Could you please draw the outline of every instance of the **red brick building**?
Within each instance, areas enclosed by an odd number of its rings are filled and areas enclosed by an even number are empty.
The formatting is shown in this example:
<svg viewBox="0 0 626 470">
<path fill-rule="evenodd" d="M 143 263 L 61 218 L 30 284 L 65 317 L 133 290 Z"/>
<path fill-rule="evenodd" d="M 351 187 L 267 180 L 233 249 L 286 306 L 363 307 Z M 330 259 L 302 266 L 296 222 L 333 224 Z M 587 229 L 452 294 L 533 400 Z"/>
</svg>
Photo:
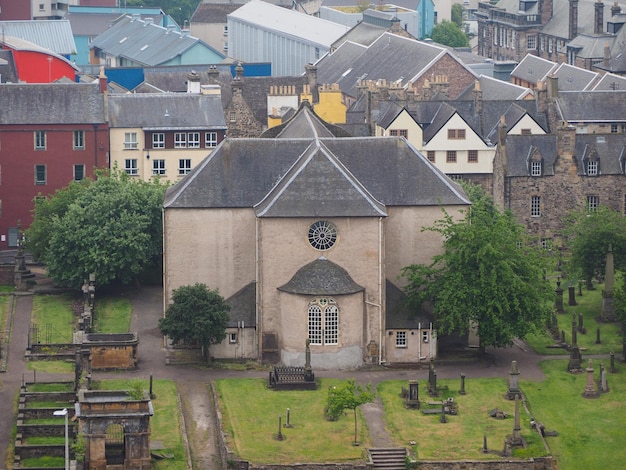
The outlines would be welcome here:
<svg viewBox="0 0 626 470">
<path fill-rule="evenodd" d="M 108 168 L 109 134 L 105 111 L 105 95 L 100 84 L 56 83 L 52 84 L 0 84 L 0 250 L 16 247 L 18 219 L 22 221 L 22 228 L 27 228 L 32 220 L 33 199 L 38 195 L 47 196 L 66 186 L 72 181 L 92 176 L 95 168 Z"/>
</svg>

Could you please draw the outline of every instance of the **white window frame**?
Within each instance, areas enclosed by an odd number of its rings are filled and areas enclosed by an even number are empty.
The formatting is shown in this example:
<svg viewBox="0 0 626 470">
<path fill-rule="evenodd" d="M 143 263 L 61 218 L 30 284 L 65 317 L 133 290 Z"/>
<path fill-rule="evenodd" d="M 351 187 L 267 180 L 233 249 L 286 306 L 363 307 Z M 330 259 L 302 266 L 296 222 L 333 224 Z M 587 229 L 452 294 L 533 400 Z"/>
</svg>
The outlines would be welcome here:
<svg viewBox="0 0 626 470">
<path fill-rule="evenodd" d="M 175 133 L 174 136 L 174 148 L 186 148 L 187 146 L 187 134 L 183 132 L 181 133 Z"/>
<path fill-rule="evenodd" d="M 42 164 L 37 164 L 34 166 L 34 170 L 35 174 L 34 177 L 35 181 L 35 185 L 46 185 L 47 183 L 47 169 L 46 165 Z M 39 178 L 39 169 L 43 169 L 43 178 Z"/>
<path fill-rule="evenodd" d="M 395 344 L 396 348 L 407 348 L 407 332 L 405 331 L 396 331 L 395 340 Z"/>
<path fill-rule="evenodd" d="M 152 148 L 155 149 L 164 149 L 166 140 L 165 139 L 165 133 L 153 133 L 152 136 Z"/>
<path fill-rule="evenodd" d="M 542 175 L 542 162 L 537 160 L 533 161 L 531 161 L 531 176 L 537 177 Z"/>
<path fill-rule="evenodd" d="M 135 158 L 128 158 L 130 159 L 125 159 L 125 164 L 124 168 L 125 172 L 129 175 L 135 176 L 138 175 L 138 160 Z"/>
<path fill-rule="evenodd" d="M 588 160 L 587 163 L 587 175 L 590 176 L 597 176 L 598 174 L 598 161 L 594 159 L 595 160 Z"/>
<path fill-rule="evenodd" d="M 587 210 L 590 212 L 594 212 L 598 210 L 600 204 L 600 200 L 599 196 L 595 195 L 590 195 L 586 197 L 587 201 Z"/>
<path fill-rule="evenodd" d="M 152 175 L 157 176 L 162 176 L 166 174 L 166 161 L 163 159 L 153 159 L 152 164 Z"/>
<path fill-rule="evenodd" d="M 229 342 L 230 344 L 234 344 L 238 343 L 238 335 L 236 332 L 232 332 L 228 334 Z"/>
<path fill-rule="evenodd" d="M 190 132 L 189 134 L 188 132 L 187 147 L 190 148 L 200 148 L 200 133 L 198 132 Z"/>
<path fill-rule="evenodd" d="M 138 148 L 137 132 L 127 132 L 125 133 L 124 142 L 124 149 L 127 150 L 133 150 Z"/>
<path fill-rule="evenodd" d="M 73 133 L 73 149 L 78 150 L 84 150 L 85 148 L 84 131 L 82 130 L 75 130 Z"/>
<path fill-rule="evenodd" d="M 191 159 L 179 159 L 179 163 L 178 172 L 179 175 L 184 175 L 188 174 L 191 170 Z"/>
<path fill-rule="evenodd" d="M 542 198 L 541 196 L 533 195 L 535 196 L 531 196 L 531 208 L 530 213 L 531 211 L 531 217 L 541 217 L 542 213 Z"/>
<path fill-rule="evenodd" d="M 308 336 L 311 344 L 319 346 L 333 346 L 339 344 L 339 309 L 334 299 L 328 298 L 316 298 L 311 301 L 309 305 L 307 317 Z"/>
<path fill-rule="evenodd" d="M 217 132 L 206 132 L 205 135 L 205 148 L 213 148 L 217 146 L 218 135 Z"/>
<path fill-rule="evenodd" d="M 537 36 L 534 34 L 530 34 L 526 36 L 527 44 L 527 49 L 529 50 L 533 50 L 537 49 Z"/>
<path fill-rule="evenodd" d="M 46 148 L 47 140 L 46 135 L 46 131 L 38 130 L 37 129 L 34 133 L 34 145 L 36 150 L 45 150 Z"/>
</svg>

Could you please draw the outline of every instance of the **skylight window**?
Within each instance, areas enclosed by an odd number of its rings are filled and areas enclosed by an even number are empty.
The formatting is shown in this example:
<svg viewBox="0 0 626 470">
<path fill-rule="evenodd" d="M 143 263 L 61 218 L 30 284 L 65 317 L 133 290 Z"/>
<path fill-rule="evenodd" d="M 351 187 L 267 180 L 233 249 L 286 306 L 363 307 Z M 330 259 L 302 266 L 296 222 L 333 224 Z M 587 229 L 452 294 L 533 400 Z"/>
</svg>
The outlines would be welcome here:
<svg viewBox="0 0 626 470">
<path fill-rule="evenodd" d="M 119 42 L 120 44 L 125 42 L 128 38 L 129 37 L 126 37 L 122 38 Z"/>
<path fill-rule="evenodd" d="M 147 44 L 145 45 L 142 47 L 141 47 L 140 51 L 144 51 L 145 50 L 150 46 Z"/>
<path fill-rule="evenodd" d="M 346 70 L 341 76 L 342 78 L 348 75 L 352 70 L 352 68 L 350 68 Z"/>
</svg>

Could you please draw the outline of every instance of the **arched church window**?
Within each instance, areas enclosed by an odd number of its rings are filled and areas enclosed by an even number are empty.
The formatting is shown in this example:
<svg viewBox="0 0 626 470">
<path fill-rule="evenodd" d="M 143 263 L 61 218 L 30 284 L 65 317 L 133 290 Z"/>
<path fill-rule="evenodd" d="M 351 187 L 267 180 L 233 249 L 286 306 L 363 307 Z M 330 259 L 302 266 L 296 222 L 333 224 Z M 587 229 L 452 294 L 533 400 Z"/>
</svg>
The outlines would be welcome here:
<svg viewBox="0 0 626 470">
<path fill-rule="evenodd" d="M 308 310 L 308 334 L 311 345 L 338 345 L 339 311 L 336 302 L 332 299 L 328 298 L 316 298 L 310 302 Z"/>
<path fill-rule="evenodd" d="M 337 239 L 337 230 L 334 224 L 327 221 L 318 221 L 309 226 L 308 239 L 312 247 L 318 250 L 327 250 L 333 247 Z"/>
</svg>

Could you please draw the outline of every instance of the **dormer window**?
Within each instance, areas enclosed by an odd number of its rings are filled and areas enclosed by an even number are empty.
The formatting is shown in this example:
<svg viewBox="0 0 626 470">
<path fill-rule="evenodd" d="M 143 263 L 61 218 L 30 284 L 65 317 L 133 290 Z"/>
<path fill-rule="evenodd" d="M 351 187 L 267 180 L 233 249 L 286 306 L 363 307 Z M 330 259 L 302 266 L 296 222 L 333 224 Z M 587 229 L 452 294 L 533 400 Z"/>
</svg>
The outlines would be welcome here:
<svg viewBox="0 0 626 470">
<path fill-rule="evenodd" d="M 599 172 L 599 167 L 598 160 L 588 160 L 586 166 L 587 175 L 590 176 L 597 176 Z"/>
<path fill-rule="evenodd" d="M 530 169 L 531 175 L 535 177 L 542 176 L 542 161 L 540 160 L 533 160 L 535 161 L 531 161 L 531 165 Z"/>
</svg>

